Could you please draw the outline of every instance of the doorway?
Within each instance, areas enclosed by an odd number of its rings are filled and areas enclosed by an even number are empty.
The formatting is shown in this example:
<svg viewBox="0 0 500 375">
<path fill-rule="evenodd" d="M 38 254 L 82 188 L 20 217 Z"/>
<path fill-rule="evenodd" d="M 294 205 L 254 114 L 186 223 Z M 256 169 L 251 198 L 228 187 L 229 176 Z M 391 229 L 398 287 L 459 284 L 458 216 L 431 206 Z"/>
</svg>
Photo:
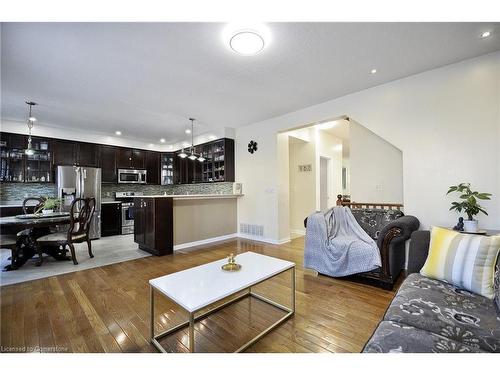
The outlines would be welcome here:
<svg viewBox="0 0 500 375">
<path fill-rule="evenodd" d="M 330 207 L 330 179 L 331 159 L 326 157 L 321 156 L 320 159 L 320 201 L 320 210 L 324 210 Z"/>
</svg>

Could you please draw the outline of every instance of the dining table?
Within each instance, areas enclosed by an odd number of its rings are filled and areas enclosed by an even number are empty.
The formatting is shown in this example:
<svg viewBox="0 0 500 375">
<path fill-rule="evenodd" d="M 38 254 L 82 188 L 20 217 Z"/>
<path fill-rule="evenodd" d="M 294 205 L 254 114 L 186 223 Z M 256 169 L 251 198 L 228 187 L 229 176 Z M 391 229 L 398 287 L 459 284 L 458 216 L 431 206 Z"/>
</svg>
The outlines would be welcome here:
<svg viewBox="0 0 500 375">
<path fill-rule="evenodd" d="M 51 228 L 60 225 L 65 225 L 70 223 L 70 212 L 55 212 L 51 213 L 45 213 L 29 214 L 0 217 L 0 230 L 3 232 L 16 233 L 25 232 L 17 237 L 16 249 L 12 250 L 11 263 L 4 268 L 5 271 L 14 270 L 22 266 L 37 253 L 36 243 L 36 239 L 51 232 Z M 69 260 L 66 249 L 60 249 L 56 246 L 50 247 L 43 247 L 42 251 L 58 260 Z"/>
</svg>

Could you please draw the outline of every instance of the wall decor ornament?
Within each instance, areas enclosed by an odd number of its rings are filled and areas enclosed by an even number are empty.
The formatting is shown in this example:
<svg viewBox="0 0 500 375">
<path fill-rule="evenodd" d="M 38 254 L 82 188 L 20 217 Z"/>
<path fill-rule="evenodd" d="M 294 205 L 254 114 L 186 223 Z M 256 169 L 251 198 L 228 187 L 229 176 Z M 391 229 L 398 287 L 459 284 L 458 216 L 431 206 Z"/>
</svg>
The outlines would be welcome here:
<svg viewBox="0 0 500 375">
<path fill-rule="evenodd" d="M 257 151 L 258 147 L 257 146 L 257 142 L 252 140 L 248 143 L 248 152 L 252 154 Z"/>
</svg>

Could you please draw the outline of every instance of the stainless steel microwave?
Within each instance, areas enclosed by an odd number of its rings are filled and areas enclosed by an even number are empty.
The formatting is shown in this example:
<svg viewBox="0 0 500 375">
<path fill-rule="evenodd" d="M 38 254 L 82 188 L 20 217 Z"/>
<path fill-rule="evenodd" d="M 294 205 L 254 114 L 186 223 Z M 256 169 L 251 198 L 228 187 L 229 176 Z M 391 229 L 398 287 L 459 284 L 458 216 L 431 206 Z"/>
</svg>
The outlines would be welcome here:
<svg viewBox="0 0 500 375">
<path fill-rule="evenodd" d="M 146 176 L 147 171 L 142 169 L 137 170 L 125 169 L 118 169 L 118 183 L 124 183 L 145 184 L 147 183 Z"/>
</svg>

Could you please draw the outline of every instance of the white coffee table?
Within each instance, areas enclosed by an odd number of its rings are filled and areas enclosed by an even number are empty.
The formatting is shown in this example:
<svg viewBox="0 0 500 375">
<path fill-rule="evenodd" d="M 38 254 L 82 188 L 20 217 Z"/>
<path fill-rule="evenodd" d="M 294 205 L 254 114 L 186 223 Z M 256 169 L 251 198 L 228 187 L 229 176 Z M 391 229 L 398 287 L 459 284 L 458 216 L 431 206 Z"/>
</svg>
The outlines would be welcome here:
<svg viewBox="0 0 500 375">
<path fill-rule="evenodd" d="M 189 325 L 189 352 L 195 352 L 194 331 L 195 322 L 220 309 L 243 298 L 251 296 L 274 306 L 288 313 L 251 340 L 241 346 L 234 352 L 241 352 L 294 314 L 295 308 L 295 263 L 252 252 L 246 252 L 236 256 L 236 262 L 242 265 L 241 270 L 234 272 L 223 271 L 220 267 L 228 261 L 223 259 L 185 270 L 150 280 L 150 338 L 153 345 L 161 352 L 166 352 L 158 340 L 163 337 Z M 189 320 L 160 333 L 155 334 L 154 323 L 154 299 L 155 291 L 170 299 L 189 313 Z M 287 271 L 291 271 L 291 307 L 284 306 L 252 291 L 251 287 Z M 207 307 L 243 291 L 245 293 L 198 315 L 196 314 Z"/>
</svg>

